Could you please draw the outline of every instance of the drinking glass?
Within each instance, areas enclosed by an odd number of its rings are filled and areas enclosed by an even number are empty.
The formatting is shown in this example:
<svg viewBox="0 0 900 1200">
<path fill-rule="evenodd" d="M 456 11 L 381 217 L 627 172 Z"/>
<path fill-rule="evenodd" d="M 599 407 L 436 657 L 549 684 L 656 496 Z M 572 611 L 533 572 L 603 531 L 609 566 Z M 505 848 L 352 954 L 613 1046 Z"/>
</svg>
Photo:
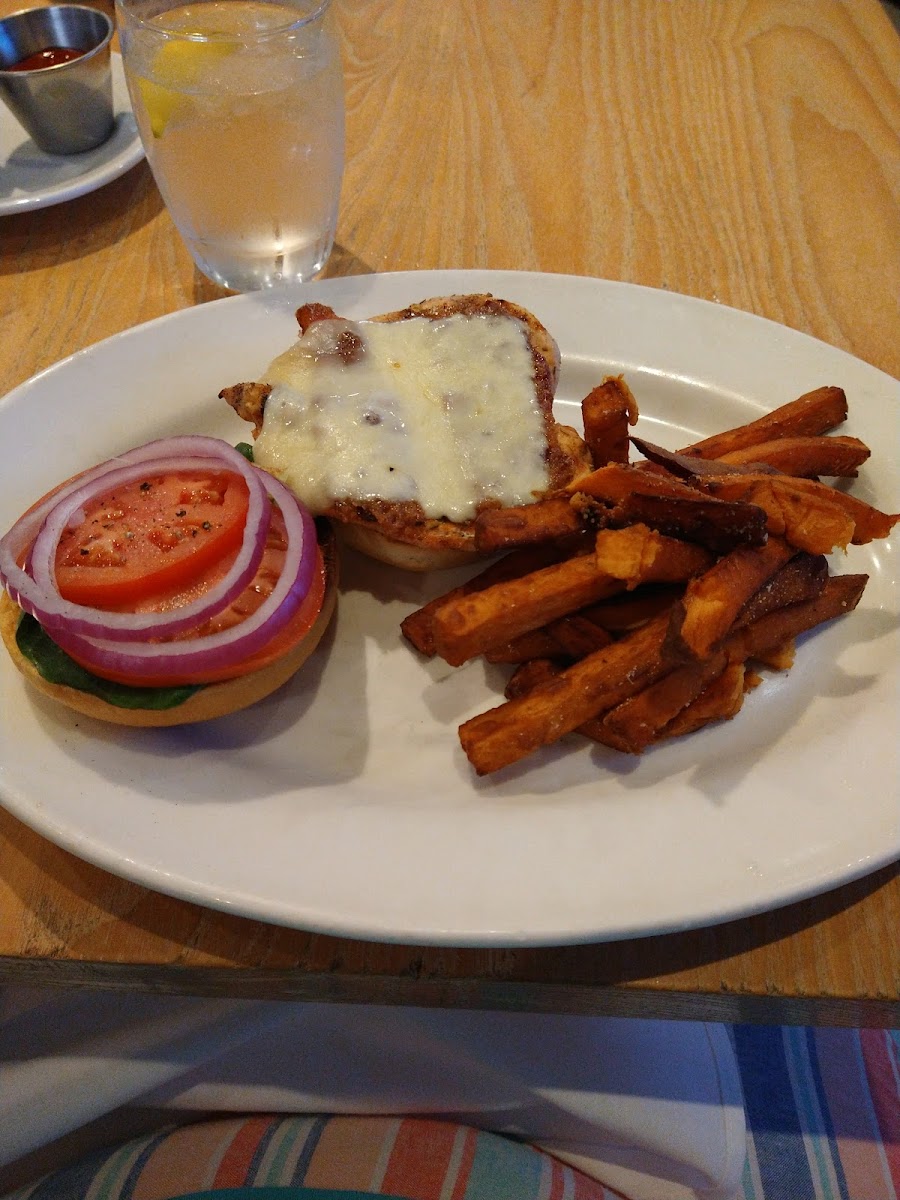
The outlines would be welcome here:
<svg viewBox="0 0 900 1200">
<path fill-rule="evenodd" d="M 226 288 L 241 292 L 314 277 L 323 267 L 333 246 L 344 158 L 344 100 L 339 48 L 329 0 L 208 0 L 185 4 L 170 0 L 117 0 L 117 18 L 129 91 L 148 162 L 173 221 L 201 272 Z"/>
</svg>

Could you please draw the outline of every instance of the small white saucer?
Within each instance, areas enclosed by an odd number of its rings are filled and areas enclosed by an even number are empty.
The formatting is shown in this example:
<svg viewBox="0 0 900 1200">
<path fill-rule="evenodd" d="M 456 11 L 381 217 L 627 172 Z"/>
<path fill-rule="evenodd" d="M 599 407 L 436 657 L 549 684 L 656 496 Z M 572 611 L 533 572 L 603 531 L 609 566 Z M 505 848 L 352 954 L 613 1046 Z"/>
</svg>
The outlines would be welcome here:
<svg viewBox="0 0 900 1200">
<path fill-rule="evenodd" d="M 96 149 L 82 154 L 64 157 L 48 155 L 39 150 L 5 105 L 0 104 L 0 215 L 17 213 L 55 205 L 93 191 L 117 178 L 143 158 L 143 150 L 130 104 L 120 55 L 113 53 L 111 57 L 114 107 L 116 119 L 114 132 L 108 140 Z"/>
</svg>

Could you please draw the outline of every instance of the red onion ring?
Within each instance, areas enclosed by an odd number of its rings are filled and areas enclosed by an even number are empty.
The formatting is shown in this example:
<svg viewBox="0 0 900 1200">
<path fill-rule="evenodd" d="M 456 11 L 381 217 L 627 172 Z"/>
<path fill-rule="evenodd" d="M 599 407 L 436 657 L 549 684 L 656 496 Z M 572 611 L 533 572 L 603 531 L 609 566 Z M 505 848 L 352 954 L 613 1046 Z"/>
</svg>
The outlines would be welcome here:
<svg viewBox="0 0 900 1200">
<path fill-rule="evenodd" d="M 309 513 L 281 483 L 268 477 L 266 488 L 279 507 L 284 518 L 287 546 L 282 572 L 273 590 L 253 615 L 230 629 L 187 641 L 124 644 L 112 640 L 89 638 L 66 632 L 54 635 L 54 640 L 64 649 L 73 653 L 86 665 L 129 676 L 137 683 L 143 676 L 153 676 L 163 671 L 194 676 L 200 682 L 203 672 L 238 663 L 269 642 L 294 614 L 310 588 L 317 560 L 315 526 Z"/>
<path fill-rule="evenodd" d="M 100 465 L 62 488 L 22 517 L 0 542 L 0 581 L 20 607 L 33 615 L 56 641 L 60 633 L 127 641 L 167 636 L 193 628 L 229 604 L 250 582 L 260 563 L 271 513 L 262 473 L 223 441 L 192 435 L 156 441 Z M 208 468 L 211 462 L 244 478 L 250 493 L 243 543 L 231 568 L 223 579 L 195 602 L 165 613 L 114 613 L 66 601 L 59 595 L 55 578 L 55 558 L 58 541 L 78 510 L 93 497 L 144 474 L 162 474 L 172 470 Z M 31 543 L 31 549 L 25 570 L 18 566 L 17 559 Z"/>
<path fill-rule="evenodd" d="M 112 640 L 135 641 L 150 637 L 166 637 L 195 627 L 230 603 L 248 584 L 257 570 L 262 556 L 271 510 L 259 472 L 255 470 L 251 488 L 244 537 L 236 559 L 226 577 L 196 600 L 173 610 L 159 613 L 118 613 L 87 609 L 97 616 L 83 617 L 85 607 L 60 599 L 51 616 L 35 614 L 50 635 L 60 628 L 90 637 L 101 636 Z M 58 544 L 74 513 L 98 494 L 155 473 L 195 470 L 209 466 L 207 458 L 171 458 L 162 463 L 151 460 L 118 469 L 72 493 L 51 512 L 33 544 L 31 573 L 34 581 L 46 594 L 58 595 L 54 566 Z"/>
</svg>

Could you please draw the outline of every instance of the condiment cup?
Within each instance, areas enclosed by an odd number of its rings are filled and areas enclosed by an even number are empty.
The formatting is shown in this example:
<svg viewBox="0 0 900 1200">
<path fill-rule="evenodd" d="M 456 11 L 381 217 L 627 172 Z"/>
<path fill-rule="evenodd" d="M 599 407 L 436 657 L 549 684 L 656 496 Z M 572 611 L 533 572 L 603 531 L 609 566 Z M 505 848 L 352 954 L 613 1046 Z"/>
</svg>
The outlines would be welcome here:
<svg viewBox="0 0 900 1200">
<path fill-rule="evenodd" d="M 81 5 L 57 5 L 18 12 L 0 21 L 0 96 L 41 150 L 52 155 L 78 154 L 96 148 L 112 134 L 114 122 L 110 60 L 110 44 L 114 30 L 113 22 L 104 13 Z M 10 69 L 23 60 L 49 48 L 80 50 L 79 58 L 34 69 Z"/>
</svg>

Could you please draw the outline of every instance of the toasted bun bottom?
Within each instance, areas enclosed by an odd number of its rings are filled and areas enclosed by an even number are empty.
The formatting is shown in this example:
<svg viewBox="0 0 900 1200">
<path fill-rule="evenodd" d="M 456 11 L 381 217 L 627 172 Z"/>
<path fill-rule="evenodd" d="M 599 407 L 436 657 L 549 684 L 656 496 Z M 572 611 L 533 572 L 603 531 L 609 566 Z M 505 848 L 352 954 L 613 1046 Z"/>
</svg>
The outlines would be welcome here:
<svg viewBox="0 0 900 1200">
<path fill-rule="evenodd" d="M 209 720 L 242 710 L 275 691 L 291 678 L 314 650 L 325 633 L 336 605 L 337 589 L 337 558 L 333 535 L 324 540 L 320 539 L 325 570 L 325 590 L 322 607 L 316 620 L 305 637 L 283 657 L 259 670 L 234 679 L 207 685 L 179 705 L 165 710 L 127 709 L 111 704 L 94 695 L 45 680 L 30 661 L 22 655 L 16 642 L 16 633 L 21 611 L 5 592 L 0 592 L 0 635 L 15 665 L 28 682 L 45 695 L 84 715 L 110 723 L 135 727 L 165 727 Z"/>
<path fill-rule="evenodd" d="M 341 543 L 376 560 L 408 571 L 419 572 L 454 568 L 478 562 L 482 556 L 475 552 L 437 545 L 421 545 L 407 544 L 390 538 L 372 527 L 347 523 L 337 523 Z"/>
</svg>

